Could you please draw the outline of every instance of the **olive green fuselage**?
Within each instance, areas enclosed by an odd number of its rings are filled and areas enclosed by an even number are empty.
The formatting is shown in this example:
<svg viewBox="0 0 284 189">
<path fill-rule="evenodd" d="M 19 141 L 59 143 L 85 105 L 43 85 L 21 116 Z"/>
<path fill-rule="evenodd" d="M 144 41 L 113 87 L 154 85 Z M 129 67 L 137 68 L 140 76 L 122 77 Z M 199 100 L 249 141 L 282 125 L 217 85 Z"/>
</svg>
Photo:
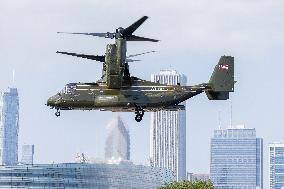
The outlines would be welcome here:
<svg viewBox="0 0 284 189">
<path fill-rule="evenodd" d="M 132 78 L 130 83 L 124 83 L 120 89 L 111 89 L 102 83 L 78 83 L 68 84 L 63 91 L 52 97 L 48 101 L 48 105 L 57 109 L 68 110 L 78 109 L 89 110 L 95 109 L 115 111 L 135 111 L 135 106 L 143 107 L 145 111 L 156 111 L 166 109 L 173 110 L 182 108 L 178 104 L 204 91 L 205 87 L 201 86 L 195 87 L 185 87 L 177 85 L 165 85 L 148 81 L 141 80 L 137 78 L 136 79 Z"/>
</svg>

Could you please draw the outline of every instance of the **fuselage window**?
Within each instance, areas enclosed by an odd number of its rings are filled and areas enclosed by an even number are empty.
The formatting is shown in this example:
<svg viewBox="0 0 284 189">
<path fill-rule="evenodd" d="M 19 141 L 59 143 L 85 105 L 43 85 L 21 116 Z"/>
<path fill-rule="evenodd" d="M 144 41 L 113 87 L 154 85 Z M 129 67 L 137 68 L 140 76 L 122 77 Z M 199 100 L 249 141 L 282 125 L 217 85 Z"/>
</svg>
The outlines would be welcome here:
<svg viewBox="0 0 284 189">
<path fill-rule="evenodd" d="M 74 94 L 76 90 L 76 85 L 74 84 L 67 84 L 65 87 L 64 93 L 67 94 Z"/>
</svg>

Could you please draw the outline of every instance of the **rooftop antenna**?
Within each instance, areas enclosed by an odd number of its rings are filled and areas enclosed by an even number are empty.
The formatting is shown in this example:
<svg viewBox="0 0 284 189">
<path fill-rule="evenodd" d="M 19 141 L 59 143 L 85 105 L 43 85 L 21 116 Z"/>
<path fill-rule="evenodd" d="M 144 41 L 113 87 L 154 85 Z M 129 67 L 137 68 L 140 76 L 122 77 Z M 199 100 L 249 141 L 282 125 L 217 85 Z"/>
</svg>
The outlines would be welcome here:
<svg viewBox="0 0 284 189">
<path fill-rule="evenodd" d="M 230 128 L 234 127 L 233 126 L 232 119 L 233 121 L 233 109 L 232 100 L 230 100 Z"/>
<path fill-rule="evenodd" d="M 13 68 L 12 75 L 12 81 L 14 85 L 15 82 L 15 70 Z"/>
<path fill-rule="evenodd" d="M 153 157 L 152 159 L 150 156 L 149 160 L 150 166 L 153 167 L 154 167 Z"/>
<path fill-rule="evenodd" d="M 221 123 L 222 125 L 221 120 L 221 107 L 219 106 L 218 114 L 218 118 L 219 126 L 218 127 L 220 131 L 221 128 Z"/>
</svg>

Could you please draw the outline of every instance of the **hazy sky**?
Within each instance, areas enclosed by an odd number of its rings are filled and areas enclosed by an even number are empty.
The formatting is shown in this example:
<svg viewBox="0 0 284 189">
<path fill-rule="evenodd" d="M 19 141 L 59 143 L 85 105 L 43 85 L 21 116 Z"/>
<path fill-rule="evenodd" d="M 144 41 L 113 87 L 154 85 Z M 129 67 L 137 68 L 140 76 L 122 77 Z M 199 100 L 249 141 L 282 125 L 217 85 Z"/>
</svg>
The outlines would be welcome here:
<svg viewBox="0 0 284 189">
<path fill-rule="evenodd" d="M 148 37 L 160 39 L 161 43 L 132 42 L 128 43 L 128 53 L 133 54 L 153 50 L 159 52 L 143 56 L 142 61 L 131 64 L 131 74 L 144 79 L 150 79 L 150 74 L 166 68 L 173 68 L 187 76 L 189 85 L 208 81 L 214 66 L 222 55 L 231 55 L 235 57 L 235 75 L 237 82 L 235 92 L 231 97 L 233 106 L 233 123 L 256 128 L 258 137 L 264 137 L 264 157 L 266 186 L 268 178 L 268 156 L 267 143 L 284 139 L 283 128 L 284 117 L 283 112 L 284 101 L 283 97 L 284 69 L 283 61 L 284 45 L 284 1 L 257 0 L 201 0 L 197 1 L 189 0 L 126 1 L 94 0 L 77 1 L 73 0 L 44 0 L 0 0 L 0 89 L 3 90 L 12 85 L 12 69 L 16 74 L 14 86 L 19 89 L 20 99 L 20 146 L 25 143 L 35 143 L 35 158 L 37 163 L 62 162 L 73 162 L 76 152 L 83 152 L 92 157 L 103 157 L 106 125 L 116 113 L 93 111 L 88 112 L 78 111 L 64 111 L 59 119 L 54 116 L 54 111 L 45 106 L 47 98 L 63 88 L 67 82 L 88 82 L 95 81 L 100 77 L 102 65 L 98 62 L 55 54 L 56 50 L 94 54 L 104 54 L 106 44 L 112 42 L 106 39 L 84 36 L 58 35 L 56 31 L 85 32 L 111 32 L 120 26 L 126 27 L 145 14 L 150 17 L 135 34 Z M 209 173 L 210 138 L 218 125 L 218 110 L 221 109 L 222 127 L 228 127 L 230 114 L 230 101 L 208 101 L 206 95 L 202 94 L 187 101 L 187 170 L 191 172 Z M 147 162 L 149 155 L 149 112 L 140 124 L 134 122 L 134 113 L 121 113 L 122 118 L 128 123 L 131 135 L 131 159 L 135 162 Z"/>
</svg>

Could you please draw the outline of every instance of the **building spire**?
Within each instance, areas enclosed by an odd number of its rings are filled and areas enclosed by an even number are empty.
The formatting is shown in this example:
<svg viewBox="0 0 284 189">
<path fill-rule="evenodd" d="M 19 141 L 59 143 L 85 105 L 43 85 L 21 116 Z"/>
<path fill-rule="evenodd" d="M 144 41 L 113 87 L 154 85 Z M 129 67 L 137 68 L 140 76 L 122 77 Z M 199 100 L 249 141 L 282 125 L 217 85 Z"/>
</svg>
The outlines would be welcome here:
<svg viewBox="0 0 284 189">
<path fill-rule="evenodd" d="M 232 100 L 230 100 L 230 128 L 234 127 L 233 126 L 232 119 L 233 121 L 233 109 Z"/>
<path fill-rule="evenodd" d="M 12 80 L 14 85 L 15 81 L 15 70 L 13 68 L 13 74 L 12 72 L 13 76 L 13 80 Z"/>
<path fill-rule="evenodd" d="M 219 123 L 218 128 L 221 129 L 221 123 L 222 125 L 221 120 L 221 107 L 219 105 L 218 116 L 218 121 Z"/>
</svg>

